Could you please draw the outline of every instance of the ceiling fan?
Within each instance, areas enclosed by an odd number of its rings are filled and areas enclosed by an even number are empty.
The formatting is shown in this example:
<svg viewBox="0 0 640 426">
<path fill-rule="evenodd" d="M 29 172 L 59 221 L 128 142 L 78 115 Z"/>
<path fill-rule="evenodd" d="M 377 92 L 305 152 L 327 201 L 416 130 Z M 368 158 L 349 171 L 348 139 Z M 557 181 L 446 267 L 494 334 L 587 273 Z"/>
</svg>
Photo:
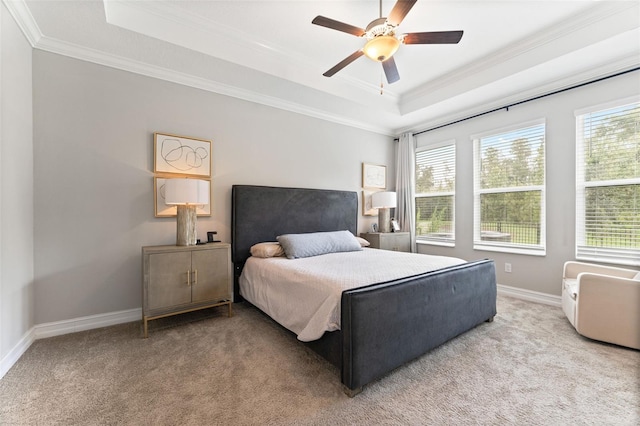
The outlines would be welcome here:
<svg viewBox="0 0 640 426">
<path fill-rule="evenodd" d="M 388 17 L 382 17 L 382 0 L 380 0 L 380 17 L 370 22 L 365 29 L 341 22 L 322 16 L 318 16 L 313 19 L 312 24 L 321 26 L 340 31 L 360 37 L 364 37 L 368 40 L 362 49 L 356 51 L 327 71 L 322 75 L 330 77 L 360 57 L 364 55 L 375 61 L 382 63 L 385 75 L 389 85 L 399 80 L 398 70 L 393 56 L 401 44 L 457 44 L 463 36 L 463 31 L 420 32 L 403 34 L 398 37 L 395 32 L 397 27 L 418 0 L 398 0 L 392 9 Z"/>
</svg>

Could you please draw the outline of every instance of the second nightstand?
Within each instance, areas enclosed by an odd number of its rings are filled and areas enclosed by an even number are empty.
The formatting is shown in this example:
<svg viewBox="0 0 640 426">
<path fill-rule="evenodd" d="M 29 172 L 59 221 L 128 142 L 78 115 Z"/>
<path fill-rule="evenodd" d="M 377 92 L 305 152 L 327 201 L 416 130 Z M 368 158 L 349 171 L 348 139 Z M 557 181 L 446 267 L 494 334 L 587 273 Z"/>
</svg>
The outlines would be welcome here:
<svg viewBox="0 0 640 426">
<path fill-rule="evenodd" d="M 395 232 L 391 233 L 362 233 L 360 236 L 370 242 L 372 248 L 387 250 L 407 252 L 411 252 L 410 243 L 410 237 L 409 232 Z"/>
</svg>

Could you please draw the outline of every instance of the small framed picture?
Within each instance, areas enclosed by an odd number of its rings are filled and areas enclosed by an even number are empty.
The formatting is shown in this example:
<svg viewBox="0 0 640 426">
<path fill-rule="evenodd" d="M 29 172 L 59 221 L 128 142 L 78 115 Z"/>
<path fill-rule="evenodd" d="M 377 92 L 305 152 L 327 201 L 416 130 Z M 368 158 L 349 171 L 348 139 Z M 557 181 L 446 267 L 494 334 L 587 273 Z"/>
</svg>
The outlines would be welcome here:
<svg viewBox="0 0 640 426">
<path fill-rule="evenodd" d="M 154 133 L 154 172 L 196 176 L 210 178 L 211 176 L 211 141 L 203 139 L 159 133 Z"/>
<path fill-rule="evenodd" d="M 372 223 L 371 226 L 371 232 L 374 233 L 378 232 L 378 227 L 377 223 Z"/>
<path fill-rule="evenodd" d="M 376 209 L 372 208 L 372 199 L 371 197 L 374 192 L 375 191 L 370 191 L 364 190 L 363 189 L 362 194 L 363 216 L 377 216 L 378 214 L 378 209 Z"/>
<path fill-rule="evenodd" d="M 394 219 L 395 220 L 391 220 L 392 232 L 396 232 L 400 231 L 400 227 L 398 221 Z"/>
<path fill-rule="evenodd" d="M 375 189 L 386 189 L 386 166 L 382 165 L 378 165 L 363 163 L 362 166 L 362 185 L 364 188 Z"/>
</svg>

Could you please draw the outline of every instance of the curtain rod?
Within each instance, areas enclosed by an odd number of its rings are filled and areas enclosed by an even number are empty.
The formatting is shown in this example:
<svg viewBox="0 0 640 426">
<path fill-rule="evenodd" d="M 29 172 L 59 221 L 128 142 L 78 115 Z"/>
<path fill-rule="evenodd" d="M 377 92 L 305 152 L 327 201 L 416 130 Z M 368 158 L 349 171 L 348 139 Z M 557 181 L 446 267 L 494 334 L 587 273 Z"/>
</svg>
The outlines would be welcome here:
<svg viewBox="0 0 640 426">
<path fill-rule="evenodd" d="M 508 111 L 510 107 L 519 105 L 536 100 L 561 93 L 605 80 L 632 72 L 640 70 L 640 67 L 636 67 L 631 69 L 615 73 L 607 76 L 601 77 L 585 82 L 537 96 L 496 108 L 480 113 L 476 114 L 441 125 L 417 132 L 413 134 L 415 136 L 465 121 L 485 115 L 502 110 Z M 394 141 L 398 141 L 399 139 L 395 137 Z"/>
</svg>

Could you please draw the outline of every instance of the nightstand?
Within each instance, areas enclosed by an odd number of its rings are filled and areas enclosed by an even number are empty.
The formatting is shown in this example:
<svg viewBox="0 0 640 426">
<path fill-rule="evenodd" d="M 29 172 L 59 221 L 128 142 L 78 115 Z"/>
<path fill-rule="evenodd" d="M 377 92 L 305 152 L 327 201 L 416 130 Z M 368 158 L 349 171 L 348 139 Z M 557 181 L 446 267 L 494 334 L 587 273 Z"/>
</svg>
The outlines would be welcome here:
<svg viewBox="0 0 640 426">
<path fill-rule="evenodd" d="M 395 232 L 391 233 L 362 233 L 360 236 L 370 242 L 370 247 L 379 249 L 396 251 L 407 252 L 411 252 L 410 241 L 410 236 L 409 232 Z"/>
<path fill-rule="evenodd" d="M 229 318 L 232 316 L 232 270 L 230 258 L 230 243 L 210 243 L 205 245 L 183 246 L 150 246 L 142 248 L 143 272 L 143 284 L 142 288 L 143 304 L 142 308 L 143 334 L 146 339 L 148 335 L 148 321 L 182 313 L 218 306 L 227 305 Z"/>
</svg>

